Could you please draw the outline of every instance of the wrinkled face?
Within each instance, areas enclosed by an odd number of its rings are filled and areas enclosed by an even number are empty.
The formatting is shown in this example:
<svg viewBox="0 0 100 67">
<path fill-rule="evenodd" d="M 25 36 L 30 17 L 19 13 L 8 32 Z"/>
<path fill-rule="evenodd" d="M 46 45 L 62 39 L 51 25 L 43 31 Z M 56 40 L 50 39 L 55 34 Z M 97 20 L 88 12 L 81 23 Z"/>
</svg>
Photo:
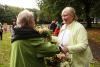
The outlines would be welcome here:
<svg viewBox="0 0 100 67">
<path fill-rule="evenodd" d="M 61 17 L 62 16 L 63 23 L 68 24 L 72 23 L 74 17 L 70 10 L 66 10 L 62 11 Z"/>
</svg>

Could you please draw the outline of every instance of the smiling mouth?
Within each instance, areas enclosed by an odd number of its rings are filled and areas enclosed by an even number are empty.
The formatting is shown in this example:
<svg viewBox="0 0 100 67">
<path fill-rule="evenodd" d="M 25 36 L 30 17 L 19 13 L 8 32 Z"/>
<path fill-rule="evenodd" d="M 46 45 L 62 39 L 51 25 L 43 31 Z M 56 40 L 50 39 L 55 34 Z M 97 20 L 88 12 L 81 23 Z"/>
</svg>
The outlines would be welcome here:
<svg viewBox="0 0 100 67">
<path fill-rule="evenodd" d="M 64 19 L 65 22 L 69 21 L 65 19 Z"/>
</svg>

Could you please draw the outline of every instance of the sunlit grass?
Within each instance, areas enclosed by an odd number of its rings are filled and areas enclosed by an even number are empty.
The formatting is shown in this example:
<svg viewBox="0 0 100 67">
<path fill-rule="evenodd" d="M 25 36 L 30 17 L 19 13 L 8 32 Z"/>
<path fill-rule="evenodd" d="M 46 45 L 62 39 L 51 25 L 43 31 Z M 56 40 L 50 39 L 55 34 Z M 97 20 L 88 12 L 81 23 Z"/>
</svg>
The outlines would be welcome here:
<svg viewBox="0 0 100 67">
<path fill-rule="evenodd" d="M 92 29 L 88 29 L 88 33 L 89 39 L 91 39 L 96 42 L 99 43 L 100 43 L 100 30 L 98 29 L 94 29 L 96 28 Z"/>
<path fill-rule="evenodd" d="M 3 35 L 3 39 L 4 40 L 0 41 L 1 42 L 0 45 L 0 67 L 9 67 L 9 63 L 10 55 L 11 46 L 11 42 L 10 39 L 11 41 L 10 37 L 11 39 L 11 34 L 8 32 L 4 32 Z"/>
</svg>

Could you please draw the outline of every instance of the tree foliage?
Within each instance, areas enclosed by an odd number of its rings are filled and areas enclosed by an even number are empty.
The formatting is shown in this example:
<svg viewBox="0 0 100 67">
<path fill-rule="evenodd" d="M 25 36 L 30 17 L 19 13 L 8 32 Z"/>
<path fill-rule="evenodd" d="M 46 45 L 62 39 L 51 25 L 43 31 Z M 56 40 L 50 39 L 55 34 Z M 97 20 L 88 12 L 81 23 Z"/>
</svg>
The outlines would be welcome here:
<svg viewBox="0 0 100 67">
<path fill-rule="evenodd" d="M 75 8 L 77 14 L 79 19 L 88 19 L 86 20 L 87 22 L 87 23 L 92 24 L 87 21 L 90 19 L 88 18 L 95 17 L 100 17 L 100 11 L 99 13 L 100 9 L 99 7 L 100 5 L 100 0 L 40 0 L 39 3 L 40 8 L 41 12 L 42 15 L 39 17 L 45 18 L 46 16 L 47 19 L 44 20 L 52 20 L 54 18 L 59 17 L 62 10 L 64 8 L 67 6 L 70 6 Z M 51 18 L 48 18 L 49 16 Z"/>
<path fill-rule="evenodd" d="M 13 20 L 16 19 L 17 16 L 19 12 L 23 10 L 24 8 L 15 7 L 11 6 L 3 5 L 0 4 L 0 21 L 1 23 L 5 23 L 12 24 Z M 35 20 L 37 19 L 37 15 L 39 11 L 37 9 L 33 9 L 25 8 L 27 9 L 35 13 L 34 14 L 34 15 L 36 19 Z"/>
<path fill-rule="evenodd" d="M 1 10 L 0 11 L 0 22 L 5 23 L 12 24 L 10 23 L 14 20 L 12 19 L 16 19 L 17 14 L 22 10 L 24 10 L 22 8 L 14 7 L 5 5 L 1 5 L 0 9 L 3 9 Z"/>
</svg>

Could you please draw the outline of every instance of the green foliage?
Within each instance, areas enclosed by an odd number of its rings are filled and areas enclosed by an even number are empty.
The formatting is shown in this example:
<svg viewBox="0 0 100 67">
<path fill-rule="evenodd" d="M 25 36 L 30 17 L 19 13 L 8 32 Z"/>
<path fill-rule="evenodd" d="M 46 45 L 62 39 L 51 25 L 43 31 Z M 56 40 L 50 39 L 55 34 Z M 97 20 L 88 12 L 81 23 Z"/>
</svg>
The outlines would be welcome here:
<svg viewBox="0 0 100 67">
<path fill-rule="evenodd" d="M 4 5 L 0 5 L 0 22 L 5 23 L 5 22 L 9 24 L 12 24 L 14 18 L 15 20 L 19 12 L 23 10 L 24 8 L 15 7 Z M 37 19 L 37 18 L 39 10 L 26 8 L 29 10 L 33 12 L 34 12 L 35 18 L 36 21 Z"/>
<path fill-rule="evenodd" d="M 50 21 L 54 19 L 58 16 L 58 13 L 60 13 L 58 9 L 56 8 L 58 7 L 57 4 L 58 1 L 56 0 L 43 0 L 42 4 L 39 4 L 41 12 L 40 15 L 40 20 L 42 17 L 43 20 L 51 22 Z M 60 5 L 60 7 L 61 7 L 61 6 Z"/>
<path fill-rule="evenodd" d="M 0 67 L 9 67 L 10 57 L 11 44 L 11 40 L 10 37 L 11 39 L 11 34 L 7 32 L 4 32 L 3 35 L 3 40 L 1 41 L 0 39 Z"/>
<path fill-rule="evenodd" d="M 14 7 L 5 5 L 1 5 L 2 7 L 0 9 L 3 9 L 1 10 L 0 11 L 0 15 L 1 13 L 0 18 L 0 22 L 4 23 L 5 22 L 9 24 L 11 24 L 12 20 L 16 18 L 17 14 L 22 10 L 22 8 Z"/>
<path fill-rule="evenodd" d="M 45 20 L 50 21 L 56 18 L 60 17 L 60 16 L 62 9 L 66 7 L 67 6 L 71 6 L 75 8 L 76 12 L 76 14 L 77 14 L 79 19 L 85 19 L 83 20 L 88 19 L 86 20 L 87 22 L 87 23 L 91 24 L 91 22 L 88 22 L 89 18 L 92 17 L 100 17 L 100 7 L 99 9 L 100 4 L 100 0 L 40 0 L 39 3 L 40 9 L 41 11 L 40 15 L 40 19 L 41 19 Z"/>
</svg>

